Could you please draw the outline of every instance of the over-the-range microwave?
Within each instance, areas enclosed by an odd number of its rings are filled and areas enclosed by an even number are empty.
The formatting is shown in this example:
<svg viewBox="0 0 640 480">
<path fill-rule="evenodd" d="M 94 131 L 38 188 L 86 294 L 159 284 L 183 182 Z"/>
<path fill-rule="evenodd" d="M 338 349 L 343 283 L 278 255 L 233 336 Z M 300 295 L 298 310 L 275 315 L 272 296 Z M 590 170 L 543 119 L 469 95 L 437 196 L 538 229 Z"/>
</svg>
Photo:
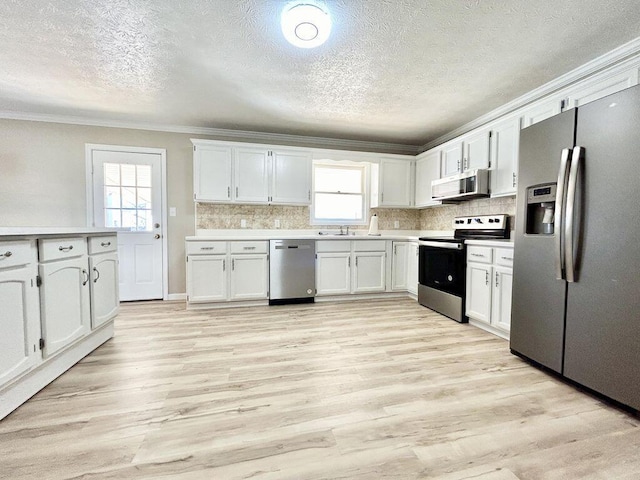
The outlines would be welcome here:
<svg viewBox="0 0 640 480">
<path fill-rule="evenodd" d="M 433 200 L 454 201 L 458 201 L 489 196 L 488 170 L 484 169 L 474 169 L 459 174 L 432 181 L 431 187 Z"/>
</svg>

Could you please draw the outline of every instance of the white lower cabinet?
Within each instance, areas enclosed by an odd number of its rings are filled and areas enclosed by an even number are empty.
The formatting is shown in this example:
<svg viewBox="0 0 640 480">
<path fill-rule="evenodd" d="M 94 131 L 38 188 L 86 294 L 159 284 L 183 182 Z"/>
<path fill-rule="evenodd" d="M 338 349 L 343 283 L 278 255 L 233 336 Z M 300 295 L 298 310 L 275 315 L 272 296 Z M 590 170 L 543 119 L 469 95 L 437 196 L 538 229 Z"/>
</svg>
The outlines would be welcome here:
<svg viewBox="0 0 640 480">
<path fill-rule="evenodd" d="M 318 296 L 384 292 L 386 288 L 386 240 L 357 240 L 353 241 L 339 240 L 328 240 L 326 241 L 318 241 L 316 245 L 317 256 L 316 267 L 316 288 Z"/>
<path fill-rule="evenodd" d="M 0 242 L 0 328 L 2 333 L 0 337 L 0 387 L 8 383 L 33 367 L 42 357 L 38 346 L 40 337 L 39 310 L 39 298 L 35 279 L 37 274 L 37 259 L 35 247 L 35 241 L 21 241 L 19 242 Z"/>
<path fill-rule="evenodd" d="M 505 338 L 508 338 L 510 329 L 513 247 L 494 247 L 475 245 L 468 245 L 467 255 L 466 314 L 469 318 L 470 323 Z"/>
<path fill-rule="evenodd" d="M 263 300 L 268 299 L 268 241 L 196 241 L 186 241 L 187 263 L 187 300 L 188 306 L 195 306 L 201 304 L 236 301 Z"/>
<path fill-rule="evenodd" d="M 114 235 L 106 237 L 94 237 L 89 239 L 89 267 L 91 276 L 90 289 L 91 323 L 92 329 L 98 328 L 116 316 L 119 310 L 119 267 L 117 251 L 117 239 Z"/>
<path fill-rule="evenodd" d="M 245 300 L 268 299 L 268 266 L 267 253 L 263 254 L 245 254 L 231 255 L 230 290 L 229 300 Z"/>
<path fill-rule="evenodd" d="M 112 234 L 97 236 L 56 237 L 28 235 L 28 240 L 0 241 L 0 418 L 4 417 L 82 358 L 113 336 L 113 325 L 109 323 L 119 311 L 118 280 L 117 236 Z"/>
<path fill-rule="evenodd" d="M 411 242 L 408 244 L 407 265 L 407 291 L 416 296 L 418 292 L 419 266 L 419 246 L 417 242 Z"/>
</svg>

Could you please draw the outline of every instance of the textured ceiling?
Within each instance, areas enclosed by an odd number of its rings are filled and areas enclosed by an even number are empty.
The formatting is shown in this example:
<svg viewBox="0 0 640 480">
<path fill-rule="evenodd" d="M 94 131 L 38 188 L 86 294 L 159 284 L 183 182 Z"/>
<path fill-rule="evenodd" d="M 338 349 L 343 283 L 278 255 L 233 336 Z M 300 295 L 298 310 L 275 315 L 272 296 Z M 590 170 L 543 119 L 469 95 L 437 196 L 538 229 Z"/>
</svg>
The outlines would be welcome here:
<svg viewBox="0 0 640 480">
<path fill-rule="evenodd" d="M 326 44 L 311 51 L 288 46 L 279 29 L 279 14 L 287 0 L 57 0 L 3 0 L 0 5 L 0 110 L 20 112 L 81 116 L 94 119 L 236 129 L 421 145 L 640 35 L 640 7 L 637 0 L 432 0 L 326 0 L 334 22 L 332 35 Z"/>
</svg>

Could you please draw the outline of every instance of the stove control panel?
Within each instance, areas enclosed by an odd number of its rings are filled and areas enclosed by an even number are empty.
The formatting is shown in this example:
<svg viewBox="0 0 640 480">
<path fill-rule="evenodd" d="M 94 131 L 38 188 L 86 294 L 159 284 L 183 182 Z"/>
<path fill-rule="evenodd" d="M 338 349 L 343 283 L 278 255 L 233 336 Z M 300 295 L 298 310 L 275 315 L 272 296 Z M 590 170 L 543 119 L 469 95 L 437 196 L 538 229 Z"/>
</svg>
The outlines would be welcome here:
<svg viewBox="0 0 640 480">
<path fill-rule="evenodd" d="M 504 214 L 497 214 L 495 215 L 484 215 L 459 217 L 455 217 L 453 221 L 453 228 L 456 230 L 478 230 L 480 229 L 485 230 L 489 229 L 494 230 L 501 230 L 506 227 L 508 219 L 508 215 Z"/>
</svg>

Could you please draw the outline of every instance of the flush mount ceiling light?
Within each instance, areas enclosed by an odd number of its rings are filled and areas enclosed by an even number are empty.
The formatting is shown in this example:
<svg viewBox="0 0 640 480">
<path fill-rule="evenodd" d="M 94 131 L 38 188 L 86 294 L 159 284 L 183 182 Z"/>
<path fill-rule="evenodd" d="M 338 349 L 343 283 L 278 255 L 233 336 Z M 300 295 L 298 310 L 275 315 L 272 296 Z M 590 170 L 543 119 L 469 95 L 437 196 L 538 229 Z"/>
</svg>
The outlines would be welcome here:
<svg viewBox="0 0 640 480">
<path fill-rule="evenodd" d="M 285 7 L 281 16 L 281 25 L 283 33 L 288 42 L 295 46 L 302 48 L 313 48 L 322 44 L 328 39 L 331 29 L 331 19 L 328 11 L 319 5 L 314 3 L 306 2 L 296 2 Z"/>
</svg>

